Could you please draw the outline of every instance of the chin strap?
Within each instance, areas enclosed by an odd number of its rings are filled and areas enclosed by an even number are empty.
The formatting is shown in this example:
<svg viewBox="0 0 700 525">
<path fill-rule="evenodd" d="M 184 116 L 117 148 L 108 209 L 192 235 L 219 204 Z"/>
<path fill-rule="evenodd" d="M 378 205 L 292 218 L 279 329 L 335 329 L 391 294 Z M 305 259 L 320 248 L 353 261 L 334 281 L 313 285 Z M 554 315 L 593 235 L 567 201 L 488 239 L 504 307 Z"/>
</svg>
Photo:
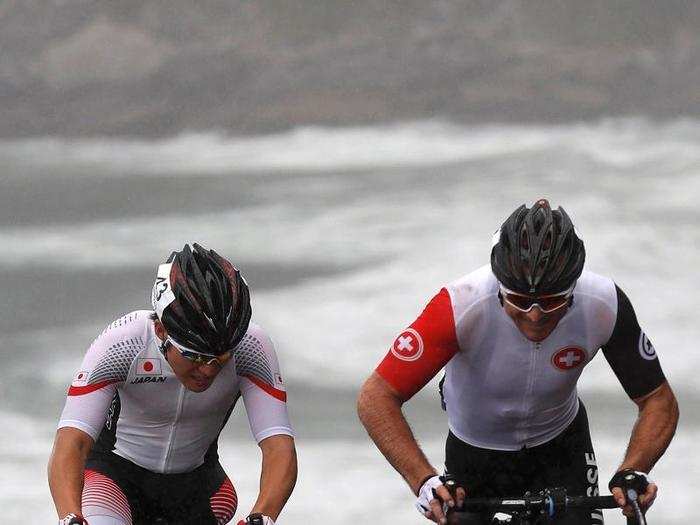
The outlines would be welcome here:
<svg viewBox="0 0 700 525">
<path fill-rule="evenodd" d="M 168 341 L 166 340 L 159 346 L 159 350 L 160 352 L 167 361 L 167 347 Z"/>
</svg>

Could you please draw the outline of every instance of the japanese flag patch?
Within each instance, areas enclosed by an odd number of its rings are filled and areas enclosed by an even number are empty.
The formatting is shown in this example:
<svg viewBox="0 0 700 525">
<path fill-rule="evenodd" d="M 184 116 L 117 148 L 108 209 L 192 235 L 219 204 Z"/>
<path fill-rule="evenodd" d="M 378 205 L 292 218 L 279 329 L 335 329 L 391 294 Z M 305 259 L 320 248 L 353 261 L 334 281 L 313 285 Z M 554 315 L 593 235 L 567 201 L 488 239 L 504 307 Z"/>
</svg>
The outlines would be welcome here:
<svg viewBox="0 0 700 525">
<path fill-rule="evenodd" d="M 143 358 L 139 358 L 137 361 L 136 375 L 162 375 L 161 367 L 161 361 L 157 359 Z"/>
<path fill-rule="evenodd" d="M 71 384 L 73 386 L 83 386 L 87 385 L 87 382 L 89 373 L 86 371 L 78 371 L 75 375 Z"/>
</svg>

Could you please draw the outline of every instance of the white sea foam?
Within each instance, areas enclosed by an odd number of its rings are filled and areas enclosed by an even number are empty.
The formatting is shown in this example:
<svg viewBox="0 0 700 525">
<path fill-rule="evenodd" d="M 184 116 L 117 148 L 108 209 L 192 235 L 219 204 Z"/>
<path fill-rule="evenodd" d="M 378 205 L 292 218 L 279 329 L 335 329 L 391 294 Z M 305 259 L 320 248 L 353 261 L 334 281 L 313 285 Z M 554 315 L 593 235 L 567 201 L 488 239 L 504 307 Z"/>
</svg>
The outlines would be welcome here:
<svg viewBox="0 0 700 525">
<path fill-rule="evenodd" d="M 0 156 L 21 165 L 36 166 L 52 166 L 57 164 L 68 166 L 102 167 L 112 172 L 163 173 L 178 174 L 282 170 L 302 170 L 306 171 L 390 167 L 424 166 L 442 162 L 453 162 L 542 148 L 551 142 L 551 131 L 545 127 L 540 130 L 530 129 L 528 133 L 517 127 L 486 127 L 472 131 L 438 122 L 427 122 L 365 128 L 303 128 L 275 135 L 256 137 L 231 137 L 217 133 L 191 133 L 168 139 L 148 141 L 140 140 L 84 139 L 70 140 L 50 138 L 0 142 Z"/>
<path fill-rule="evenodd" d="M 8 514 L 7 519 L 32 523 L 56 522 L 56 516 L 51 503 L 46 476 L 46 466 L 50 452 L 55 423 L 37 420 L 30 414 L 23 415 L 0 410 L 0 473 L 0 505 Z"/>
<path fill-rule="evenodd" d="M 308 467 L 300 481 L 300 491 L 285 512 L 285 519 L 290 523 L 303 523 L 305 518 L 315 510 L 332 517 L 332 523 L 340 525 L 362 523 L 367 519 L 367 498 L 372 500 L 372 512 L 379 516 L 390 517 L 393 523 L 422 525 L 427 522 L 413 508 L 414 498 L 402 479 L 393 471 L 369 441 L 365 442 L 341 442 L 310 444 L 300 448 L 300 460 Z M 697 475 L 698 461 L 693 459 L 688 465 L 688 459 L 694 457 L 694 440 L 700 437 L 699 432 L 678 438 L 672 446 L 672 453 L 659 463 L 653 477 L 660 485 L 660 495 L 649 517 L 665 525 L 684 525 L 694 512 L 693 496 L 700 488 Z M 595 446 L 599 469 L 599 484 L 603 493 L 607 493 L 606 485 L 619 463 L 625 444 L 616 436 L 596 436 Z M 431 439 L 422 443 L 428 457 L 438 469 L 444 458 L 444 439 Z M 619 511 L 605 511 L 605 522 L 609 525 L 621 525 L 627 522 Z M 251 501 L 255 491 L 254 484 L 247 481 L 243 501 Z M 334 476 L 326 470 L 328 464 L 339 465 Z"/>
<path fill-rule="evenodd" d="M 259 171 L 316 171 L 366 169 L 385 167 L 420 167 L 528 153 L 568 150 L 589 156 L 602 163 L 617 168 L 629 168 L 671 158 L 677 163 L 697 162 L 698 158 L 697 144 L 700 140 L 700 126 L 696 120 L 676 120 L 660 124 L 641 119 L 606 119 L 598 122 L 569 125 L 486 125 L 467 127 L 439 121 L 411 122 L 380 126 L 339 128 L 307 127 L 272 135 L 247 137 L 231 136 L 221 133 L 186 133 L 172 138 L 151 140 L 139 139 L 66 139 L 53 137 L 0 141 L 0 158 L 6 164 L 28 167 L 51 167 L 90 168 L 79 173 L 85 176 L 100 176 L 95 170 L 110 174 L 158 174 L 229 173 Z"/>
<path fill-rule="evenodd" d="M 426 522 L 413 508 L 414 498 L 406 485 L 368 440 L 353 441 L 340 439 L 331 441 L 297 440 L 300 470 L 296 489 L 279 520 L 280 524 L 299 525 L 307 523 L 309 516 L 323 516 L 325 520 L 336 525 L 352 525 L 366 522 L 370 514 L 395 523 L 422 525 Z M 0 481 L 0 501 L 8 520 L 27 521 L 27 509 L 31 509 L 30 523 L 47 523 L 56 520 L 44 474 L 53 430 L 29 418 L 0 412 L 0 424 L 14 431 L 0 438 L 0 469 L 4 474 Z M 678 436 L 652 474 L 660 486 L 660 494 L 649 517 L 665 525 L 685 525 L 694 512 L 694 496 L 700 490 L 697 455 L 693 452 L 700 433 L 695 429 Z M 248 513 L 257 495 L 260 466 L 260 453 L 253 440 L 230 440 L 223 436 L 219 448 L 222 464 L 234 483 L 239 497 L 238 519 Z M 617 436 L 593 432 L 602 490 L 618 464 L 625 445 Z M 444 439 L 431 437 L 421 440 L 428 459 L 439 468 L 444 456 Z M 606 523 L 610 525 L 624 524 L 625 520 L 618 511 L 606 511 Z"/>
<path fill-rule="evenodd" d="M 510 209 L 544 195 L 565 206 L 586 241 L 588 268 L 612 276 L 631 297 L 642 324 L 656 345 L 671 381 L 692 385 L 694 365 L 700 362 L 692 343 L 700 338 L 694 316 L 694 268 L 700 267 L 700 214 L 696 205 L 700 189 L 700 123 L 687 119 L 660 124 L 630 119 L 560 126 L 488 126 L 469 128 L 433 122 L 350 129 L 304 129 L 267 137 L 229 138 L 213 134 L 154 141 L 74 141 L 51 139 L 0 144 L 0 156 L 26 163 L 44 163 L 57 169 L 88 164 L 99 166 L 94 176 L 113 176 L 121 170 L 180 173 L 261 170 L 304 170 L 294 175 L 273 177 L 255 194 L 254 205 L 221 210 L 120 218 L 86 223 L 3 228 L 0 232 L 0 266 L 16 269 L 43 261 L 75 270 L 99 268 L 106 271 L 154 265 L 175 247 L 195 239 L 233 257 L 244 270 L 257 264 L 324 265 L 340 270 L 338 274 L 317 276 L 271 290 L 253 291 L 256 316 L 278 343 L 286 374 L 316 384 L 355 386 L 368 373 L 387 348 L 394 334 L 417 316 L 427 301 L 443 284 L 487 262 L 490 236 Z M 583 388 L 615 390 L 616 378 L 601 371 L 589 385 L 584 374 Z M 338 173 L 355 167 L 372 171 L 360 187 L 352 173 L 343 176 Z M 286 195 L 301 195 L 300 184 L 314 197 L 298 204 Z M 386 170 L 398 166 L 413 166 L 414 170 Z"/>
<path fill-rule="evenodd" d="M 253 292 L 254 318 L 273 335 L 293 400 L 295 384 L 355 390 L 382 357 L 395 334 L 416 317 L 432 294 L 447 282 L 487 262 L 491 234 L 514 206 L 544 196 L 566 208 L 586 241 L 589 268 L 614 277 L 631 298 L 644 329 L 656 346 L 673 387 L 692 400 L 700 358 L 695 346 L 700 334 L 696 320 L 695 275 L 700 263 L 700 211 L 700 122 L 678 121 L 661 124 L 637 120 L 611 120 L 598 123 L 555 126 L 493 126 L 469 128 L 432 123 L 349 129 L 306 129 L 269 137 L 231 138 L 216 134 L 187 136 L 163 141 L 74 141 L 51 139 L 0 144 L 0 159 L 19 168 L 29 185 L 60 171 L 74 176 L 119 177 L 121 173 L 188 175 L 205 173 L 232 178 L 253 170 L 268 179 L 252 205 L 221 210 L 124 217 L 87 223 L 4 226 L 0 232 L 0 269 L 15 272 L 44 260 L 71 273 L 94 268 L 110 272 L 156 265 L 172 248 L 194 239 L 234 257 L 243 270 L 256 264 L 326 265 L 339 271 Z M 52 355 L 36 399 L 13 403 L 19 412 L 0 412 L 0 504 L 8 520 L 25 520 L 28 508 L 34 523 L 55 521 L 44 473 L 55 423 L 32 417 L 34 403 L 61 396 L 88 343 L 108 320 L 84 318 L 71 325 L 0 335 L 2 347 L 20 349 L 32 356 Z M 410 491 L 369 442 L 338 440 L 299 440 L 300 482 L 279 523 L 301 524 L 317 514 L 338 525 L 366 522 L 369 510 L 395 523 L 426 523 L 413 509 Z M 675 441 L 653 473 L 662 489 L 651 516 L 665 525 L 687 524 L 700 473 L 694 445 L 700 437 L 696 426 L 681 427 Z M 240 517 L 248 512 L 258 489 L 259 455 L 253 441 L 224 440 L 221 444 L 222 459 L 240 494 Z M 596 423 L 596 414 L 590 414 L 603 487 L 624 453 L 625 438 Z M 601 354 L 584 373 L 580 384 L 582 395 L 625 396 Z M 443 440 L 416 427 L 431 461 L 438 466 L 443 458 Z M 33 372 L 18 363 L 1 381 L 34 381 Z M 299 185 L 307 185 L 314 198 L 299 204 L 289 195 L 300 195 Z M 362 187 L 357 186 L 355 169 L 371 172 Z M 624 524 L 619 513 L 607 513 L 607 524 Z M 146 305 L 114 305 L 115 318 L 126 309 Z M 623 417 L 635 416 L 632 403 Z M 421 394 L 435 396 L 434 387 Z M 693 407 L 680 407 L 688 415 Z"/>
</svg>

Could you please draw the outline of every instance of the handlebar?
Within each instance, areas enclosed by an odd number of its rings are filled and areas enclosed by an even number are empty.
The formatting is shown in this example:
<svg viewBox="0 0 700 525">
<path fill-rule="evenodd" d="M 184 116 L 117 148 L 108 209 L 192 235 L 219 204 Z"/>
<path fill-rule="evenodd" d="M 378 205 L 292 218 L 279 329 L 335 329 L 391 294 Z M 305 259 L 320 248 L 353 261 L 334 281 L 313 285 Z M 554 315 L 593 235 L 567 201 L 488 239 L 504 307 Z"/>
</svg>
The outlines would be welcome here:
<svg viewBox="0 0 700 525">
<path fill-rule="evenodd" d="M 612 496 L 568 496 L 563 492 L 564 501 L 558 501 L 553 492 L 560 489 L 547 489 L 538 495 L 515 498 L 467 498 L 464 503 L 463 510 L 471 512 L 509 512 L 520 511 L 529 508 L 543 509 L 548 512 L 559 510 L 563 508 L 600 508 L 609 509 L 619 507 Z"/>
<path fill-rule="evenodd" d="M 474 513 L 505 513 L 518 518 L 513 523 L 529 524 L 542 522 L 547 523 L 567 513 L 567 509 L 578 508 L 601 509 L 608 509 L 619 508 L 613 496 L 568 496 L 564 488 L 548 488 L 536 494 L 512 498 L 466 498 L 463 507 L 459 510 L 451 511 L 448 520 L 449 525 L 465 525 L 476 523 Z M 639 524 L 646 524 L 644 520 Z"/>
</svg>

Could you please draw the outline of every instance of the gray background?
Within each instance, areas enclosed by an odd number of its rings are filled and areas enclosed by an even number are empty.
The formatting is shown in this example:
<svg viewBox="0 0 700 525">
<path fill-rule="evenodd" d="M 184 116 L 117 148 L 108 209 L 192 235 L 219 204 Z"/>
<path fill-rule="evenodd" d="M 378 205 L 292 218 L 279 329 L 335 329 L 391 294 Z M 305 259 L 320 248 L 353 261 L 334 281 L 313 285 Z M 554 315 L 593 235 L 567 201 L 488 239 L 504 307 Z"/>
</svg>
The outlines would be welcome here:
<svg viewBox="0 0 700 525">
<path fill-rule="evenodd" d="M 682 419 L 677 438 L 654 472 L 662 491 L 651 516 L 663 524 L 686 524 L 700 486 L 696 444 L 700 436 L 698 422 L 696 284 L 700 238 L 700 160 L 698 4 L 678 2 L 319 2 L 109 2 L 28 0 L 0 2 L 0 287 L 4 299 L 0 304 L 0 503 L 7 518 L 45 524 L 55 518 L 45 478 L 45 467 L 67 386 L 91 340 L 118 314 L 146 307 L 156 265 L 186 242 L 199 241 L 234 260 L 251 284 L 255 320 L 271 332 L 287 382 L 300 459 L 300 479 L 279 523 L 306 524 L 312 515 L 329 523 L 427 523 L 412 509 L 413 496 L 368 440 L 353 413 L 357 390 L 393 340 L 442 285 L 487 262 L 491 234 L 515 207 L 544 196 L 569 211 L 587 245 L 587 268 L 613 277 L 629 295 L 681 402 Z M 582 375 L 580 393 L 588 408 L 603 486 L 622 457 L 636 411 L 600 355 Z M 240 493 L 240 516 L 248 513 L 256 494 L 259 459 L 241 407 L 221 437 L 222 462 Z M 417 434 L 433 464 L 440 467 L 446 426 L 432 383 L 406 407 Z M 605 522 L 624 523 L 615 512 Z"/>
<path fill-rule="evenodd" d="M 475 1 L 394 2 L 293 0 L 223 1 L 143 0 L 139 1 L 29 0 L 1 2 L 0 8 L 0 135 L 8 137 L 42 134 L 79 135 L 168 135 L 183 130 L 222 129 L 245 133 L 283 129 L 300 124 L 360 124 L 448 116 L 465 122 L 563 120 L 625 114 L 644 114 L 659 117 L 698 114 L 700 71 L 699 44 L 700 8 L 697 2 L 636 0 L 575 2 Z"/>
</svg>

